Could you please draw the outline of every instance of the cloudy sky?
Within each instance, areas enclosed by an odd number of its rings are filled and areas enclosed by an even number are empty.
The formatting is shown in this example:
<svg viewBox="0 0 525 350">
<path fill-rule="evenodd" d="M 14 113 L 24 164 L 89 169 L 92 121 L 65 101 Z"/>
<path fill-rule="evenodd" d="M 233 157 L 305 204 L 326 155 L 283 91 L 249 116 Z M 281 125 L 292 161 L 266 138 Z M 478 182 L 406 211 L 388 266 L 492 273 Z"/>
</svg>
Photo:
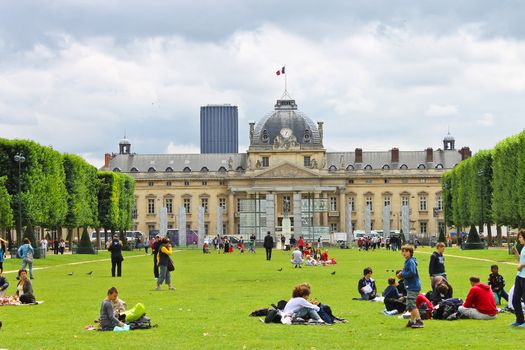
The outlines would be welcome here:
<svg viewBox="0 0 525 350">
<path fill-rule="evenodd" d="M 439 148 L 449 126 L 458 147 L 467 145 L 476 150 L 492 147 L 500 140 L 525 128 L 525 3 L 521 1 L 396 1 L 392 0 L 340 1 L 275 1 L 223 0 L 219 1 L 129 0 L 5 0 L 0 3 L 0 137 L 32 139 L 61 151 L 80 154 L 97 166 L 101 166 L 104 152 L 118 152 L 118 142 L 126 131 L 136 153 L 199 152 L 199 107 L 206 104 L 229 103 L 239 106 L 240 151 L 245 151 L 248 144 L 248 120 L 257 121 L 273 109 L 274 102 L 283 92 L 283 79 L 275 75 L 276 70 L 286 64 L 289 90 L 301 110 L 313 119 L 325 121 L 325 146 L 332 151 L 352 150 L 358 146 L 366 150 L 387 150 L 395 146 L 403 150 L 418 150 L 430 147 Z"/>
</svg>

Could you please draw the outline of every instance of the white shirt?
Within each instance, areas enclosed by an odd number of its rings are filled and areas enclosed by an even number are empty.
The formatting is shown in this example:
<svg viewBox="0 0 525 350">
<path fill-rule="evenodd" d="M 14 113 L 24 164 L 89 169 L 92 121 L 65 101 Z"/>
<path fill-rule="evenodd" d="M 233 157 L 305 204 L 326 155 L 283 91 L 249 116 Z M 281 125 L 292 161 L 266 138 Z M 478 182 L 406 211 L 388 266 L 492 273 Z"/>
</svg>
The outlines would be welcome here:
<svg viewBox="0 0 525 350">
<path fill-rule="evenodd" d="M 283 311 L 283 314 L 287 315 L 291 315 L 295 313 L 301 309 L 302 308 L 309 308 L 319 312 L 320 308 L 318 306 L 310 303 L 305 299 L 301 297 L 297 297 L 295 298 L 291 298 L 286 305 Z"/>
<path fill-rule="evenodd" d="M 303 259 L 302 258 L 302 252 L 299 250 L 295 250 L 292 255 L 293 257 L 292 262 L 295 263 L 302 263 Z"/>
</svg>

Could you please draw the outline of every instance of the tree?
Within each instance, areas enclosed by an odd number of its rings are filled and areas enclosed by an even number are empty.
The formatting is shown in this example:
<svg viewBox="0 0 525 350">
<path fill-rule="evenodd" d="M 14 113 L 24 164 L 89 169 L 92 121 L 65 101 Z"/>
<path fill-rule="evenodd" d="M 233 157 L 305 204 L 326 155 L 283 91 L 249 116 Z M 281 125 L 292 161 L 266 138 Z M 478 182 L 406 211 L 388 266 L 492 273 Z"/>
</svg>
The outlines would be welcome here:
<svg viewBox="0 0 525 350">
<path fill-rule="evenodd" d="M 7 178 L 8 177 L 4 176 L 0 178 L 0 230 L 7 230 L 13 227 L 14 223 L 13 210 L 11 206 L 12 196 L 9 194 L 5 185 Z M 9 242 L 11 239 L 9 236 Z"/>
<path fill-rule="evenodd" d="M 87 228 L 84 228 L 82 236 L 77 249 L 77 253 L 80 254 L 95 254 L 95 251 L 90 239 L 89 234 L 87 230 Z"/>
<path fill-rule="evenodd" d="M 438 242 L 441 242 L 446 243 L 446 239 L 445 232 L 443 228 L 441 228 L 439 232 Z"/>
<path fill-rule="evenodd" d="M 104 229 L 105 241 L 108 242 L 107 232 L 110 231 L 113 233 L 118 229 L 119 223 L 119 216 L 120 212 L 119 208 L 120 200 L 120 182 L 118 173 L 106 171 L 102 171 L 97 174 L 99 180 L 98 183 L 98 221 L 103 229 Z"/>
</svg>

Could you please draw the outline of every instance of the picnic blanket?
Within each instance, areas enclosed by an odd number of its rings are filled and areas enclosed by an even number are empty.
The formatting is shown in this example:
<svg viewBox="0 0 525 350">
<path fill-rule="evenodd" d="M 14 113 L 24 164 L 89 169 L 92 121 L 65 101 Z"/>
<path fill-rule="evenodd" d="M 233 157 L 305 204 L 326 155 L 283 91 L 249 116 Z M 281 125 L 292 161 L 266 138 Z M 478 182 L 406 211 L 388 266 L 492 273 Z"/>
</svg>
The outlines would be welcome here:
<svg viewBox="0 0 525 350">
<path fill-rule="evenodd" d="M 36 301 L 35 303 L 27 304 L 22 304 L 18 299 L 18 297 L 14 296 L 3 296 L 1 297 L 0 298 L 0 306 L 19 306 L 36 305 L 41 304 L 44 302 L 42 301 Z"/>
</svg>

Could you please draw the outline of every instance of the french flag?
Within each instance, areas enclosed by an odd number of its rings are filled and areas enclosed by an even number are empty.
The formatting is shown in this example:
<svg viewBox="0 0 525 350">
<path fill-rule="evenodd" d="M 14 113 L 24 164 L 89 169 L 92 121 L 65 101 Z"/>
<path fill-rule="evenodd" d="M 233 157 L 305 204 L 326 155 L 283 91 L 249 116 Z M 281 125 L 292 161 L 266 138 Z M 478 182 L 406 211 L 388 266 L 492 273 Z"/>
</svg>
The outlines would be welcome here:
<svg viewBox="0 0 525 350">
<path fill-rule="evenodd" d="M 281 69 L 276 71 L 276 75 L 286 74 L 285 73 L 285 67 L 284 65 Z"/>
</svg>

